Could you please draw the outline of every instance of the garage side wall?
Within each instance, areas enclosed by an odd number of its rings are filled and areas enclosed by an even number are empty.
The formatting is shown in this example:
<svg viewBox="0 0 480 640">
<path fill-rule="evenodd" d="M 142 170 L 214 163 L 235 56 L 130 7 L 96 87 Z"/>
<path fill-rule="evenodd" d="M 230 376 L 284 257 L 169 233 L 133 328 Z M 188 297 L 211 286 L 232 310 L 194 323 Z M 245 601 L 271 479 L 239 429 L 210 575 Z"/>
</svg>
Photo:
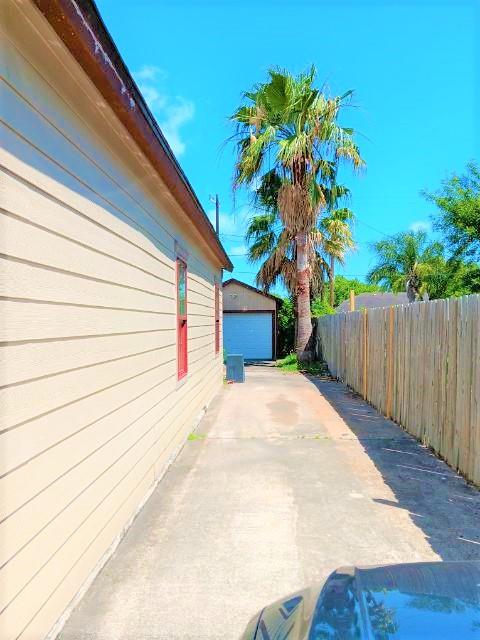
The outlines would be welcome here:
<svg viewBox="0 0 480 640">
<path fill-rule="evenodd" d="M 223 292 L 224 298 L 224 311 L 247 311 L 251 310 L 262 311 L 276 311 L 276 304 L 275 300 L 266 296 L 260 294 L 248 288 L 233 282 L 226 285 Z"/>
<path fill-rule="evenodd" d="M 0 505 L 0 639 L 38 640 L 44 638 L 153 486 L 222 382 L 222 357 L 215 353 L 214 282 L 221 282 L 221 270 L 199 238 L 192 235 L 190 225 L 141 154 L 33 5 L 3 2 L 1 113 L 2 120 L 0 242 L 1 246 L 0 355 Z M 188 376 L 177 382 L 175 256 L 179 247 L 188 264 Z"/>
</svg>

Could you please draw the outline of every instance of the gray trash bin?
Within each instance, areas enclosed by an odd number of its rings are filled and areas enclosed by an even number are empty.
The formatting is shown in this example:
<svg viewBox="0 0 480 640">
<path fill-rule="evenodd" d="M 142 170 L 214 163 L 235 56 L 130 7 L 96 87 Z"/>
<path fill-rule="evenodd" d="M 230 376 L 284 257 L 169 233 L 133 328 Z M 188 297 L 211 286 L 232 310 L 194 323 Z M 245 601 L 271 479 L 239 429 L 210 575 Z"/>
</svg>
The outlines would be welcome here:
<svg viewBox="0 0 480 640">
<path fill-rule="evenodd" d="M 245 380 L 244 357 L 240 354 L 231 354 L 227 355 L 226 364 L 226 375 L 227 381 L 244 382 Z"/>
</svg>

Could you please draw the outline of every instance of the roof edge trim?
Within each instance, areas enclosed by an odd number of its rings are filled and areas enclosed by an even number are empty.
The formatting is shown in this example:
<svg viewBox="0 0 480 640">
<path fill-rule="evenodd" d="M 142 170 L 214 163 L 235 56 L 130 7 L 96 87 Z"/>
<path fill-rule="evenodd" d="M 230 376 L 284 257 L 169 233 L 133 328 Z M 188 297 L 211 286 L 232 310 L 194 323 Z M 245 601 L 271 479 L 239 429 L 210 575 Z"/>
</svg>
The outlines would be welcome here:
<svg viewBox="0 0 480 640">
<path fill-rule="evenodd" d="M 189 182 L 121 57 L 94 3 L 90 0 L 32 0 L 101 94 L 147 158 L 198 232 L 203 235 L 223 268 L 232 272 L 233 265 Z"/>
</svg>

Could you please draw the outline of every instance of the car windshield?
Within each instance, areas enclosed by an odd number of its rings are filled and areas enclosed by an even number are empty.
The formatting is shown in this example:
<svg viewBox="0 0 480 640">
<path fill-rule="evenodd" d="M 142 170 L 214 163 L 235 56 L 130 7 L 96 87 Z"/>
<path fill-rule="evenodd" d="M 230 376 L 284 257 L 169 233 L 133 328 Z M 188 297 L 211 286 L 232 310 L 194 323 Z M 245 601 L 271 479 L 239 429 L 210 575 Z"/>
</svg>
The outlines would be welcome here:
<svg viewBox="0 0 480 640">
<path fill-rule="evenodd" d="M 309 640 L 422 640 L 430 638 L 437 640 L 480 640 L 480 586 L 473 580 L 471 575 L 460 570 L 443 575 L 433 572 L 430 576 L 421 571 L 403 568 L 395 575 L 382 568 L 356 571 L 356 576 L 336 573 L 326 583 L 319 598 L 310 629 Z"/>
<path fill-rule="evenodd" d="M 391 591 L 368 591 L 363 593 L 363 597 L 368 614 L 372 638 L 376 640 L 423 640 L 428 637 L 437 640 L 458 638 L 463 640 L 480 638 L 480 605 L 473 603 L 469 603 L 457 598 L 419 593 L 403 593 L 397 590 Z"/>
</svg>

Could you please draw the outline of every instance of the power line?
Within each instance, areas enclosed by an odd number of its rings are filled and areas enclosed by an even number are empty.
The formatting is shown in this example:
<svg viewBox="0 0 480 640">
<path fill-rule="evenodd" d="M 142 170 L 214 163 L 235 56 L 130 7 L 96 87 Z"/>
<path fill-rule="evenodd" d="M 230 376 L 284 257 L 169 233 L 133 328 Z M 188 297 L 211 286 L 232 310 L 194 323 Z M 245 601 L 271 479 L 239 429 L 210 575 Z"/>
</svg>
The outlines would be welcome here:
<svg viewBox="0 0 480 640">
<path fill-rule="evenodd" d="M 394 237 L 393 236 L 382 231 L 365 222 L 359 218 L 355 214 L 355 220 L 356 220 L 365 226 L 380 234 L 392 239 Z"/>
<path fill-rule="evenodd" d="M 338 273 L 335 275 L 339 276 L 355 278 L 358 277 L 367 277 L 368 274 L 352 274 Z M 256 275 L 257 273 L 258 272 L 252 271 L 239 271 L 235 269 L 234 270 L 236 274 L 241 274 Z"/>
<path fill-rule="evenodd" d="M 250 255 L 249 252 L 238 253 L 234 253 L 232 254 L 227 252 L 230 258 L 241 257 L 247 257 Z M 355 244 L 358 245 L 363 245 L 367 246 L 371 243 L 362 241 L 358 242 L 356 240 Z"/>
<path fill-rule="evenodd" d="M 393 236 L 375 227 L 359 218 L 356 214 L 355 216 L 355 220 L 374 231 L 389 238 L 393 238 Z M 220 236 L 226 237 L 239 238 L 245 239 L 245 235 L 237 234 L 220 233 Z M 357 241 L 357 244 L 366 244 L 368 243 L 363 243 Z"/>
<path fill-rule="evenodd" d="M 236 234 L 221 233 L 218 235 L 225 237 L 229 237 L 240 238 L 244 239 L 246 235 Z"/>
</svg>

